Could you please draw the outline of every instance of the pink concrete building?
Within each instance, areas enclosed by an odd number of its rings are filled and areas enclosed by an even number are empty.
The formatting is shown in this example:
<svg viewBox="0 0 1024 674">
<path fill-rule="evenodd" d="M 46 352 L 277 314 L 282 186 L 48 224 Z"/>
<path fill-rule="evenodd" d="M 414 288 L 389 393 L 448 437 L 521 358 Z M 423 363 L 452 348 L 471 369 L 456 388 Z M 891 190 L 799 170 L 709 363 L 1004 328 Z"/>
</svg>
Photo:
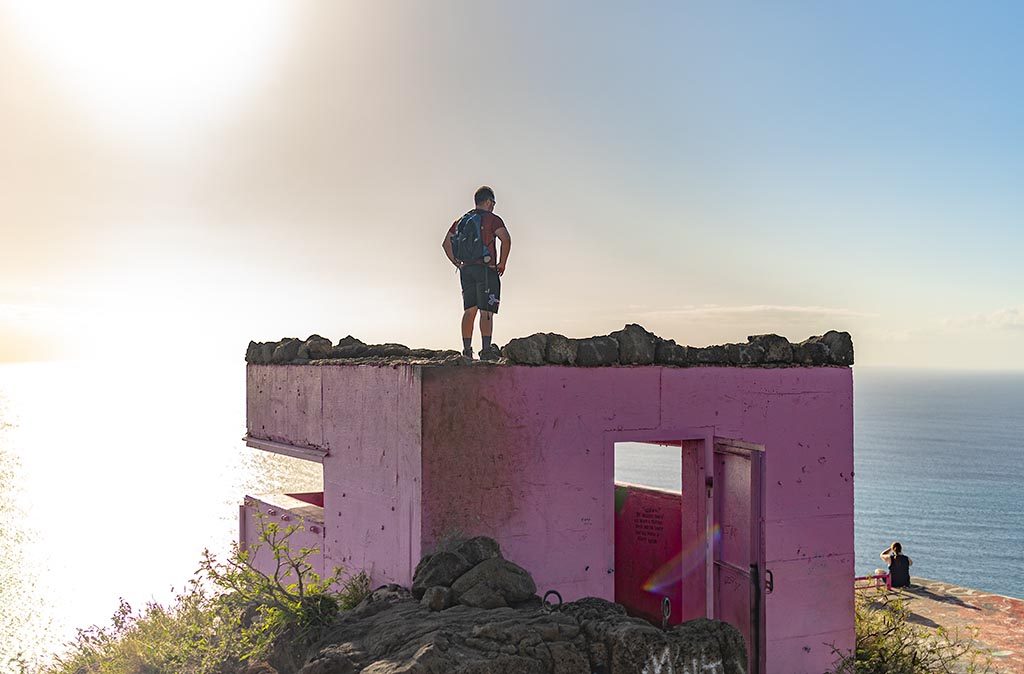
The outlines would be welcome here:
<svg viewBox="0 0 1024 674">
<path fill-rule="evenodd" d="M 663 598 L 671 600 L 671 623 L 705 615 L 734 623 L 747 640 L 752 672 L 820 674 L 835 660 L 833 649 L 853 649 L 854 528 L 852 370 L 847 366 L 782 363 L 702 367 L 641 366 L 587 367 L 431 363 L 405 360 L 376 362 L 323 360 L 302 364 L 249 364 L 247 378 L 247 444 L 323 464 L 324 493 L 247 497 L 241 524 L 242 545 L 254 537 L 253 512 L 305 524 L 301 544 L 318 546 L 317 567 L 368 570 L 374 583 L 410 584 L 417 561 L 446 537 L 484 535 L 497 539 L 506 557 L 532 572 L 540 592 L 556 589 L 567 602 L 587 595 L 618 601 L 639 615 L 659 619 Z M 621 442 L 654 443 L 680 455 L 682 493 L 614 485 L 614 447 Z"/>
</svg>

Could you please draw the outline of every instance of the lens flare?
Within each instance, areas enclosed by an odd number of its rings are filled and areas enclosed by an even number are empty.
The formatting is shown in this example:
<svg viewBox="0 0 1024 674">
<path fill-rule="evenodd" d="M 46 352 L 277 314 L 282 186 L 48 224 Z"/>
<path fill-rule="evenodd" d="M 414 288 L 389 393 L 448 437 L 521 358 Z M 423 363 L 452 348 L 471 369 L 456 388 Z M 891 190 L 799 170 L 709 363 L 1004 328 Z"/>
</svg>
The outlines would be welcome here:
<svg viewBox="0 0 1024 674">
<path fill-rule="evenodd" d="M 679 582 L 697 568 L 703 565 L 705 558 L 705 540 L 701 537 L 682 550 L 659 568 L 646 580 L 642 587 L 646 591 L 650 593 L 660 593 Z M 720 542 L 721 532 L 719 525 L 715 524 L 711 531 L 712 546 Z"/>
</svg>

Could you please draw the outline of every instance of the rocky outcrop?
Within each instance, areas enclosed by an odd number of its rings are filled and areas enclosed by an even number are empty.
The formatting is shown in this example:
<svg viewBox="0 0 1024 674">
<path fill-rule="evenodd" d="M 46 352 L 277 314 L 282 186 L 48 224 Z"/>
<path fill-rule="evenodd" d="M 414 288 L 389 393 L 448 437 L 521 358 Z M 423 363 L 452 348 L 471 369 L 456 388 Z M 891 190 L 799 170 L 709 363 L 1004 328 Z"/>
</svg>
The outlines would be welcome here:
<svg viewBox="0 0 1024 674">
<path fill-rule="evenodd" d="M 577 347 L 576 365 L 586 367 L 610 366 L 618 363 L 618 343 L 612 336 L 596 336 L 588 339 L 579 340 Z M 510 359 L 512 363 L 516 361 Z"/>
<path fill-rule="evenodd" d="M 331 341 L 318 335 L 311 335 L 299 348 L 296 357 L 302 359 L 317 359 L 330 357 L 333 349 Z"/>
<path fill-rule="evenodd" d="M 527 337 L 513 339 L 501 349 L 502 358 L 496 363 L 538 366 L 549 365 L 591 367 L 659 365 L 678 367 L 711 366 L 774 367 L 826 366 L 849 367 L 855 362 L 852 337 L 846 332 L 830 331 L 795 344 L 777 334 L 749 335 L 747 342 L 699 347 L 678 344 L 673 340 L 661 338 L 637 324 L 627 324 L 622 330 L 582 339 L 572 339 L 556 333 L 536 333 Z M 250 342 L 246 352 L 246 362 L 254 364 L 378 364 L 402 362 L 436 365 L 466 365 L 472 363 L 453 350 L 413 349 L 401 344 L 390 343 L 369 345 L 349 335 L 332 346 L 330 340 L 313 334 L 306 340 L 288 338 L 275 342 Z"/>
<path fill-rule="evenodd" d="M 423 558 L 414 572 L 411 594 L 433 610 L 442 610 L 454 605 L 461 605 L 488 609 L 516 605 L 535 598 L 536 587 L 530 574 L 517 565 L 503 558 L 498 545 L 494 540 L 486 537 L 475 537 Z"/>
<path fill-rule="evenodd" d="M 513 339 L 502 350 L 503 357 L 520 364 L 539 365 L 545 364 L 548 338 L 546 334 L 537 333 L 528 337 Z"/>
<path fill-rule="evenodd" d="M 354 609 L 344 613 L 310 646 L 275 647 L 268 662 L 252 664 L 245 674 L 631 674 L 641 672 L 691 671 L 724 674 L 744 674 L 748 656 L 740 632 L 725 623 L 704 619 L 694 620 L 664 631 L 641 619 L 627 617 L 623 606 L 591 597 L 567 604 L 541 604 L 529 572 L 504 559 L 494 539 L 479 537 L 447 547 L 419 562 L 412 591 L 393 584 L 376 589 Z"/>
<path fill-rule="evenodd" d="M 577 362 L 578 344 L 577 340 L 572 340 L 562 335 L 554 333 L 548 333 L 544 361 L 550 364 L 561 365 L 573 365 Z"/>
<path fill-rule="evenodd" d="M 721 674 L 744 674 L 747 654 L 739 631 L 724 623 L 700 618 L 664 631 L 640 619 L 627 617 L 621 606 L 599 599 L 585 599 L 555 608 L 534 607 L 485 609 L 460 606 L 436 612 L 416 601 L 406 589 L 391 584 L 374 591 L 362 604 L 345 614 L 308 653 L 298 672 L 304 674 L 624 674 L 694 671 Z M 295 670 L 286 663 L 278 663 L 277 674 L 291 674 Z"/>
<path fill-rule="evenodd" d="M 397 361 L 451 364 L 462 364 L 461 353 L 452 350 L 413 349 L 401 344 L 392 343 L 369 345 L 350 335 L 333 345 L 330 340 L 314 334 L 307 339 L 286 338 L 277 342 L 250 342 L 246 352 L 246 362 L 253 364 L 329 364 L 333 363 L 356 364 L 377 364 Z"/>
<path fill-rule="evenodd" d="M 654 363 L 656 351 L 657 337 L 638 324 L 629 324 L 619 331 L 613 332 L 608 336 L 615 340 L 618 346 L 618 360 L 621 365 L 649 365 Z"/>
<path fill-rule="evenodd" d="M 748 336 L 748 342 L 700 347 L 680 345 L 673 340 L 663 339 L 636 324 L 628 324 L 621 330 L 602 336 L 573 340 L 557 334 L 537 334 L 527 338 L 511 341 L 501 352 L 508 363 L 520 365 L 570 365 L 588 367 L 650 365 L 654 364 L 677 367 L 708 366 L 776 367 L 813 366 L 848 366 L 853 364 L 853 344 L 849 333 L 830 331 L 795 345 L 780 335 L 768 334 Z"/>
</svg>

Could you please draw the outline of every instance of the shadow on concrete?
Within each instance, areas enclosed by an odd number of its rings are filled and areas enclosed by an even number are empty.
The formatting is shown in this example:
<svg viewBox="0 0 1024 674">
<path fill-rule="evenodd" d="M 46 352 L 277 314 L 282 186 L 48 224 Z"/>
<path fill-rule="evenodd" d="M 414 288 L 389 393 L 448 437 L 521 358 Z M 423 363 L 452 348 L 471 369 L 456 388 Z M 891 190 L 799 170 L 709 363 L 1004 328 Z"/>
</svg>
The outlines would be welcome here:
<svg viewBox="0 0 1024 674">
<path fill-rule="evenodd" d="M 979 607 L 969 604 L 952 594 L 939 594 L 919 585 L 912 585 L 903 589 L 903 593 L 934 601 L 948 604 L 952 604 L 975 611 L 981 611 Z"/>
<path fill-rule="evenodd" d="M 914 624 L 931 628 L 936 628 L 940 627 L 939 623 L 918 614 L 911 612 L 907 615 L 907 621 Z"/>
</svg>

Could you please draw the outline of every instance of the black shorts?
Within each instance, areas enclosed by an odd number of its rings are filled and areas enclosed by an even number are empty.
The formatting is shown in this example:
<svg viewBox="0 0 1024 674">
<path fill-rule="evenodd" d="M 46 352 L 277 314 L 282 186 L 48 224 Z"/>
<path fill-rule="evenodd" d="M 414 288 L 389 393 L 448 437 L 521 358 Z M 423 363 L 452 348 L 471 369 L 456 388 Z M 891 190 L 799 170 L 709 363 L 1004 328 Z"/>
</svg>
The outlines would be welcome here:
<svg viewBox="0 0 1024 674">
<path fill-rule="evenodd" d="M 495 270 L 483 265 L 469 265 L 461 268 L 460 273 L 464 310 L 472 307 L 476 307 L 481 310 L 494 313 L 498 312 L 500 301 L 500 278 Z"/>
</svg>

